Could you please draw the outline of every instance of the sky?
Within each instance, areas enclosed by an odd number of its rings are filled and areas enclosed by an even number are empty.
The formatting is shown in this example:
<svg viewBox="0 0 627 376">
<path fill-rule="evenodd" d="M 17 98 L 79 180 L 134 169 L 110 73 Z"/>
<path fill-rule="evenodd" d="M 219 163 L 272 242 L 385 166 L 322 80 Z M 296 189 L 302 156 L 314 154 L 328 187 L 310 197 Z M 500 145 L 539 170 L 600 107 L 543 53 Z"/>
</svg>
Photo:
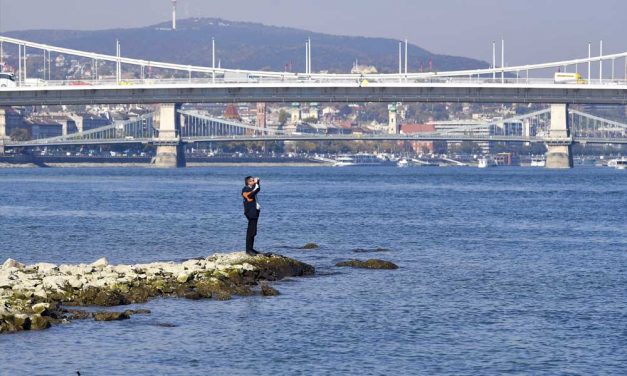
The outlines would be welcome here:
<svg viewBox="0 0 627 376">
<path fill-rule="evenodd" d="M 604 39 L 604 53 L 627 52 L 627 1 L 623 0 L 404 0 L 389 1 L 377 0 L 318 0 L 310 1 L 288 0 L 178 0 L 178 18 L 199 17 L 217 17 L 232 21 L 260 22 L 269 25 L 294 27 L 319 32 L 342 35 L 371 36 L 405 39 L 434 53 L 464 56 L 488 61 L 492 60 L 492 41 L 505 40 L 506 65 L 514 65 L 552 61 L 587 56 L 588 43 L 593 42 L 593 54 L 599 52 L 599 40 Z M 0 32 L 30 29 L 75 29 L 84 30 L 139 27 L 170 20 L 171 0 L 0 0 Z"/>
</svg>

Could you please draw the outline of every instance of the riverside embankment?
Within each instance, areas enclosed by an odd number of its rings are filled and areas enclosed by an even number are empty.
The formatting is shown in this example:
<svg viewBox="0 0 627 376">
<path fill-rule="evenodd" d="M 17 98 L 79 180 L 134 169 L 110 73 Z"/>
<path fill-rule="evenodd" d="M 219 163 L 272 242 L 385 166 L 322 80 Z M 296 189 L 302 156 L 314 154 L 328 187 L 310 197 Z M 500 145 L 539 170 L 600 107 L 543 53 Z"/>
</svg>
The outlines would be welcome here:
<svg viewBox="0 0 627 376">
<path fill-rule="evenodd" d="M 242 253 L 227 254 L 217 254 L 201 259 L 191 259 L 180 263 L 170 262 L 159 262 L 131 265 L 110 265 L 105 257 L 93 263 L 76 265 L 43 263 L 25 265 L 13 259 L 7 259 L 0 268 L 0 333 L 45 329 L 52 325 L 77 319 L 92 319 L 104 321 L 125 319 L 136 313 L 150 313 L 143 310 L 136 311 L 128 310 L 121 312 L 88 312 L 77 307 L 86 306 L 110 307 L 145 302 L 154 297 L 169 296 L 191 299 L 206 299 L 227 300 L 233 296 L 274 295 L 279 293 L 265 283 L 289 277 L 314 275 L 314 267 L 293 259 L 277 255 L 252 257 Z"/>
</svg>

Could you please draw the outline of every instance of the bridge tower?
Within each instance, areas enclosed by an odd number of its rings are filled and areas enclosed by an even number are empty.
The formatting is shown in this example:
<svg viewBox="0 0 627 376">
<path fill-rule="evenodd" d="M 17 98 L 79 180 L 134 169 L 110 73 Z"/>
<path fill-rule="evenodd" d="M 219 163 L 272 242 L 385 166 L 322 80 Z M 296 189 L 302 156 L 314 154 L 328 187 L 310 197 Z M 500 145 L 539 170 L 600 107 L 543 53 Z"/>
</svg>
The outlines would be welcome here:
<svg viewBox="0 0 627 376">
<path fill-rule="evenodd" d="M 184 148 L 184 144 L 181 139 L 181 117 L 178 112 L 182 104 L 166 103 L 168 104 L 161 104 L 158 113 L 159 135 L 154 143 L 157 148 L 155 157 L 152 162 L 156 167 L 167 168 L 186 167 Z"/>
<path fill-rule="evenodd" d="M 397 105 L 398 104 L 395 103 L 388 105 L 388 133 L 391 134 L 399 134 L 400 129 L 399 120 L 399 115 L 397 109 Z"/>
<path fill-rule="evenodd" d="M 549 132 L 549 140 L 547 140 L 546 167 L 551 169 L 572 168 L 574 164 L 572 154 L 572 139 L 570 136 L 570 124 L 568 114 L 568 104 L 551 104 L 551 118 Z"/>
</svg>

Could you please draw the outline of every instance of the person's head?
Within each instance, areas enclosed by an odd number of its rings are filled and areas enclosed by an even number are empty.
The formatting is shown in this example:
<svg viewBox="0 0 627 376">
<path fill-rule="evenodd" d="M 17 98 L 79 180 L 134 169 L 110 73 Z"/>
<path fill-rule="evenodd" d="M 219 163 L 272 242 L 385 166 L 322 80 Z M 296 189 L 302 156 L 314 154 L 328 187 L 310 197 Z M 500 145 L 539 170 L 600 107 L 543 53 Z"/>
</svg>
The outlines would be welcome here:
<svg viewBox="0 0 627 376">
<path fill-rule="evenodd" d="M 245 179 L 245 185 L 247 185 L 251 186 L 255 184 L 255 178 L 251 176 L 247 176 Z"/>
</svg>

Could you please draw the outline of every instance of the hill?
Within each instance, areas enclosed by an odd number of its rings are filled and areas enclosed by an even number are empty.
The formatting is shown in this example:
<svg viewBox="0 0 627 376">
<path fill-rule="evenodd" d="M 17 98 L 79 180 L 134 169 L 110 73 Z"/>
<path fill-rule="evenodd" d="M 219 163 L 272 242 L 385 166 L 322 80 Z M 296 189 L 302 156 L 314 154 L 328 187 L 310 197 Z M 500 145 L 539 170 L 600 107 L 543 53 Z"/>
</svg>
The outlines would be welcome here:
<svg viewBox="0 0 627 376">
<path fill-rule="evenodd" d="M 193 18 L 178 21 L 176 31 L 169 30 L 169 22 L 140 28 L 87 31 L 61 30 L 31 30 L 7 32 L 7 36 L 63 47 L 115 55 L 115 39 L 121 40 L 123 56 L 176 63 L 211 66 L 211 38 L 216 37 L 217 57 L 224 68 L 234 68 L 283 71 L 287 63 L 292 62 L 294 71 L 304 71 L 305 60 L 304 43 L 308 37 L 312 37 L 312 63 L 314 71 L 325 70 L 332 72 L 348 72 L 356 59 L 361 64 L 374 65 L 382 72 L 398 72 L 398 41 L 387 38 L 376 38 L 341 36 L 318 33 L 298 29 L 263 25 L 258 23 L 234 22 L 211 18 Z M 431 58 L 434 70 L 470 69 L 487 67 L 488 63 L 463 57 L 433 54 L 415 45 L 409 45 L 409 71 L 418 71 L 421 60 L 426 70 Z"/>
</svg>

